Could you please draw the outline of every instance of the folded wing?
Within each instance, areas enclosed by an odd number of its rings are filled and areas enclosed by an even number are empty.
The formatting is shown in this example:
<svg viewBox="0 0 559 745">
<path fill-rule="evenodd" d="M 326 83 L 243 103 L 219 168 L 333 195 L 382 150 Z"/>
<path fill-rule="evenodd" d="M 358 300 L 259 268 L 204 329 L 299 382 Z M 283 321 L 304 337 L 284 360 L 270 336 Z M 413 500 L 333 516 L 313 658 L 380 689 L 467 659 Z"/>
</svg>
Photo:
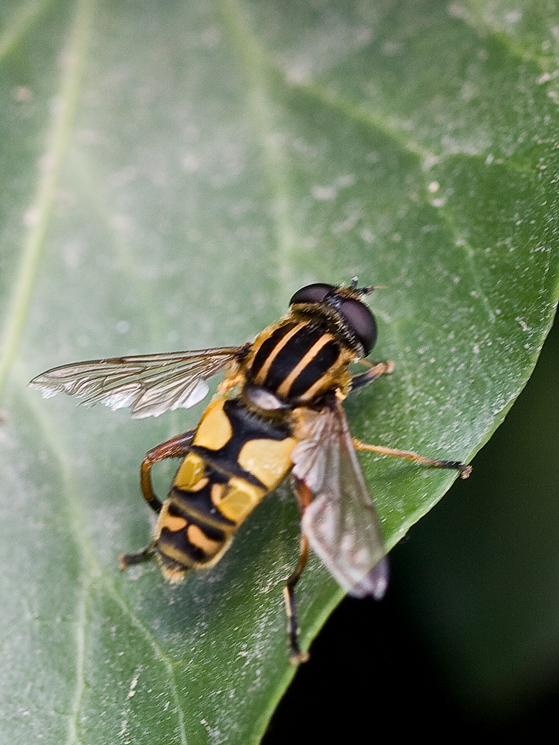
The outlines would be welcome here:
<svg viewBox="0 0 559 745">
<path fill-rule="evenodd" d="M 388 580 L 388 564 L 378 516 L 369 496 L 352 440 L 345 413 L 340 403 L 336 400 L 316 416 L 308 428 L 308 436 L 296 445 L 292 454 L 294 476 L 304 482 L 314 495 L 314 499 L 304 512 L 302 519 L 302 529 L 310 545 L 343 589 L 358 597 L 369 595 L 379 599 L 384 594 Z"/>
</svg>

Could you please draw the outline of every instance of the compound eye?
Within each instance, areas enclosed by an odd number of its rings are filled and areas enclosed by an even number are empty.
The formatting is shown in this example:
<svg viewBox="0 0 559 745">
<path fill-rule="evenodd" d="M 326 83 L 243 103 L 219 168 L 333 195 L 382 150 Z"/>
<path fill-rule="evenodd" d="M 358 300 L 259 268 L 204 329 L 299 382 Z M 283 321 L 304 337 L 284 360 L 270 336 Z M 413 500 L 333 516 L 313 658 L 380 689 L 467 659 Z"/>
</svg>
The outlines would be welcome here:
<svg viewBox="0 0 559 745">
<path fill-rule="evenodd" d="M 315 283 L 306 286 L 296 292 L 290 300 L 290 305 L 298 303 L 319 303 L 323 301 L 328 293 L 335 289 L 333 285 L 322 283 Z"/>
<path fill-rule="evenodd" d="M 374 347 L 377 337 L 377 327 L 375 319 L 369 308 L 359 300 L 349 299 L 343 301 L 338 311 L 343 317 L 352 331 L 364 348 L 366 357 Z"/>
</svg>

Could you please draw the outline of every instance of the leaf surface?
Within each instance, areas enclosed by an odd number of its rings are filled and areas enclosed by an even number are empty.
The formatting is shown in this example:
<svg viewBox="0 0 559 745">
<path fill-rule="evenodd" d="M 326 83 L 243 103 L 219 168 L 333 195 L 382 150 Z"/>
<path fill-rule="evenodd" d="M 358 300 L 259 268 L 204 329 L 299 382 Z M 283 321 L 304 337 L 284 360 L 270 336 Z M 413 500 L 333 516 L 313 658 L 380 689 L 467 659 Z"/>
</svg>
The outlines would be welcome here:
<svg viewBox="0 0 559 745">
<path fill-rule="evenodd" d="M 149 512 L 139 496 L 137 468 L 146 450 L 195 424 L 199 410 L 134 422 L 123 412 L 81 409 L 61 397 L 44 402 L 25 382 L 48 367 L 82 359 L 244 343 L 285 311 L 290 294 L 310 281 L 360 281 L 386 286 L 371 298 L 380 328 L 375 358 L 395 360 L 395 373 L 351 397 L 346 406 L 353 433 L 363 440 L 446 458 L 469 460 L 496 428 L 526 382 L 548 331 L 557 302 L 557 42 L 552 33 L 552 3 L 331 2 L 260 1 L 95 3 L 91 0 L 5 0 L 0 11 L 0 157 L 4 187 L 0 204 L 1 452 L 1 724 L 2 741 L 25 745 L 40 738 L 43 743 L 257 743 L 276 703 L 295 672 L 288 666 L 281 589 L 297 558 L 298 510 L 286 488 L 260 506 L 219 565 L 172 589 L 153 564 L 118 573 L 117 554 L 139 548 L 149 540 Z M 361 460 L 390 547 L 443 495 L 454 475 L 366 455 Z M 340 598 L 340 590 L 314 559 L 298 587 L 303 641 L 307 646 Z M 162 465 L 157 490 L 164 495 L 173 469 Z"/>
</svg>

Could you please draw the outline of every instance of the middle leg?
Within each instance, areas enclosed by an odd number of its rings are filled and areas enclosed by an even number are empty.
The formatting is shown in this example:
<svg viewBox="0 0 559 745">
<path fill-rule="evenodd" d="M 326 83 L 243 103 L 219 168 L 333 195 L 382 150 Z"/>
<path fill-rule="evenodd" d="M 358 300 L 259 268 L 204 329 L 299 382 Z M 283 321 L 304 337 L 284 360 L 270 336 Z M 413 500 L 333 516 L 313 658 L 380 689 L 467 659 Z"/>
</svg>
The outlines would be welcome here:
<svg viewBox="0 0 559 745">
<path fill-rule="evenodd" d="M 371 445 L 354 438 L 353 442 L 355 449 L 377 453 L 383 455 L 399 457 L 434 467 L 458 470 L 463 479 L 468 478 L 472 470 L 472 466 L 456 461 L 450 461 L 434 459 L 429 457 L 422 456 L 414 452 L 401 450 L 380 446 Z"/>
</svg>

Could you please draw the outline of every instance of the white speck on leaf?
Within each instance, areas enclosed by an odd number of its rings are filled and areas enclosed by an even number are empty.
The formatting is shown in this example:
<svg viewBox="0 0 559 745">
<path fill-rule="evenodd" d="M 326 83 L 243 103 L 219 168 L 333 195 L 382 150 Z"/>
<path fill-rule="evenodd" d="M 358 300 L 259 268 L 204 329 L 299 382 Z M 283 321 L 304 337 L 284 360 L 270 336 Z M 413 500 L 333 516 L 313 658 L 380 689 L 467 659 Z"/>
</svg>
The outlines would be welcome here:
<svg viewBox="0 0 559 745">
<path fill-rule="evenodd" d="M 311 190 L 312 195 L 316 200 L 321 201 L 330 201 L 336 198 L 337 194 L 337 190 L 332 186 L 314 186 Z"/>
<path fill-rule="evenodd" d="M 134 677 L 131 682 L 128 694 L 127 696 L 127 700 L 131 698 L 135 695 L 135 690 L 139 679 L 140 673 L 139 671 Z"/>
</svg>

